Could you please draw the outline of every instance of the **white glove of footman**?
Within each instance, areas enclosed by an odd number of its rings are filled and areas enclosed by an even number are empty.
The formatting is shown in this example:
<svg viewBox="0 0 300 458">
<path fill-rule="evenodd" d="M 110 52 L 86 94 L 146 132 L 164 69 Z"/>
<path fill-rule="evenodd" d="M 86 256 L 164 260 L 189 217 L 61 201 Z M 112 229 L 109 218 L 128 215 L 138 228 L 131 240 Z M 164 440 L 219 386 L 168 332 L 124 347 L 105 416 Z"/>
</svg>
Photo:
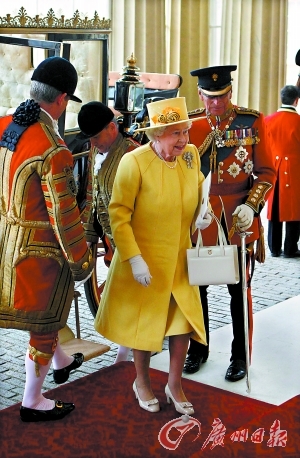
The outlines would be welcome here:
<svg viewBox="0 0 300 458">
<path fill-rule="evenodd" d="M 199 214 L 195 222 L 195 227 L 198 229 L 203 230 L 207 228 L 211 223 L 212 221 L 212 217 L 208 211 L 208 209 L 202 218 Z"/>
<path fill-rule="evenodd" d="M 239 228 L 243 231 L 245 231 L 252 225 L 254 216 L 254 212 L 251 207 L 245 204 L 242 204 L 236 208 L 232 216 L 237 215 L 238 217 L 238 222 Z"/>
<path fill-rule="evenodd" d="M 151 282 L 151 275 L 148 266 L 140 254 L 129 259 L 133 275 L 135 280 L 144 286 L 148 287 Z"/>
</svg>

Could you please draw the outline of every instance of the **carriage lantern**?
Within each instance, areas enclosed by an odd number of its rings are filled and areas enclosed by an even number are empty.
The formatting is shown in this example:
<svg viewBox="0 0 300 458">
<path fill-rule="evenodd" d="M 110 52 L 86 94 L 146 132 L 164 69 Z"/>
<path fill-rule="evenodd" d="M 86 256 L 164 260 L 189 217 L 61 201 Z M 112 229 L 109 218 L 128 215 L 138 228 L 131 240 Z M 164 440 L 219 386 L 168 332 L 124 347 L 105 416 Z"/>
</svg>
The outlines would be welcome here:
<svg viewBox="0 0 300 458">
<path fill-rule="evenodd" d="M 123 127 L 124 131 L 128 131 L 133 122 L 134 115 L 143 109 L 144 93 L 144 83 L 140 81 L 140 75 L 135 72 L 141 70 L 135 66 L 136 60 L 132 53 L 130 57 L 127 60 L 127 66 L 123 67 L 122 78 L 117 81 L 115 85 L 114 106 L 115 109 L 123 114 L 124 118 L 123 123 Z"/>
</svg>

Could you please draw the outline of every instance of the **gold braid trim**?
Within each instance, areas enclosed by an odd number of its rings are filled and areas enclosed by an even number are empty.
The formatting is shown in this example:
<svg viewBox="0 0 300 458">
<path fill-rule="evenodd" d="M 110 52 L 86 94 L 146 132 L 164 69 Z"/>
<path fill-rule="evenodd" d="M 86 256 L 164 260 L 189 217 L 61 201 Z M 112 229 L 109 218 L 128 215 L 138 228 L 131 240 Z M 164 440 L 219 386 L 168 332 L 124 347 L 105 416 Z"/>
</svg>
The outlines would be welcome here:
<svg viewBox="0 0 300 458">
<path fill-rule="evenodd" d="M 238 219 L 237 215 L 234 215 L 233 217 L 233 221 L 232 226 L 228 234 L 228 240 L 230 241 L 236 231 L 238 234 L 240 231 L 239 227 L 237 223 Z"/>
<path fill-rule="evenodd" d="M 258 182 L 258 183 L 254 185 L 248 194 L 249 196 L 246 201 L 245 203 L 249 206 L 258 214 L 260 211 L 260 206 L 263 208 L 265 204 L 265 200 L 264 200 L 267 192 L 272 188 L 271 184 L 267 182 Z"/>
<path fill-rule="evenodd" d="M 251 114 L 257 117 L 261 116 L 260 115 L 260 112 L 256 110 L 250 108 L 242 107 L 237 107 L 236 105 L 235 110 L 237 113 L 238 114 Z"/>
<path fill-rule="evenodd" d="M 254 259 L 258 261 L 260 263 L 264 263 L 265 261 L 265 249 L 264 232 L 264 228 L 260 220 L 259 225 L 260 223 L 260 233 L 259 237 L 257 241 L 256 250 L 254 257 Z M 238 216 L 234 214 L 233 219 L 233 223 L 228 235 L 229 242 L 230 240 L 234 234 L 235 232 L 240 233 L 241 231 L 238 224 Z M 250 253 L 253 247 L 253 243 L 252 243 L 246 248 L 249 253 Z"/>
<path fill-rule="evenodd" d="M 231 228 L 228 234 L 228 240 L 230 241 L 235 232 L 239 234 L 240 233 L 242 233 L 238 224 L 238 217 L 239 216 L 235 215 L 233 217 L 233 223 Z M 248 252 L 250 254 L 253 248 L 253 242 L 252 242 L 248 244 L 246 249 Z"/>
<path fill-rule="evenodd" d="M 188 116 L 191 117 L 195 115 L 198 115 L 203 113 L 204 111 L 205 113 L 205 108 L 201 107 L 203 108 L 198 108 L 194 110 L 188 111 Z"/>
<path fill-rule="evenodd" d="M 261 224 L 260 229 L 260 233 L 259 238 L 257 241 L 255 257 L 255 261 L 256 260 L 260 263 L 264 263 L 265 261 L 265 249 L 264 232 L 264 228 Z"/>
<path fill-rule="evenodd" d="M 53 354 L 49 354 L 38 351 L 37 349 L 29 344 L 28 347 L 29 353 L 32 357 L 32 359 L 35 363 L 35 369 L 36 377 L 40 377 L 39 364 L 39 358 L 41 358 L 49 361 L 52 358 Z"/>
<path fill-rule="evenodd" d="M 208 149 L 212 143 L 214 139 L 215 134 L 214 131 L 211 131 L 207 136 L 204 141 L 199 147 L 198 150 L 200 158 Z"/>
</svg>

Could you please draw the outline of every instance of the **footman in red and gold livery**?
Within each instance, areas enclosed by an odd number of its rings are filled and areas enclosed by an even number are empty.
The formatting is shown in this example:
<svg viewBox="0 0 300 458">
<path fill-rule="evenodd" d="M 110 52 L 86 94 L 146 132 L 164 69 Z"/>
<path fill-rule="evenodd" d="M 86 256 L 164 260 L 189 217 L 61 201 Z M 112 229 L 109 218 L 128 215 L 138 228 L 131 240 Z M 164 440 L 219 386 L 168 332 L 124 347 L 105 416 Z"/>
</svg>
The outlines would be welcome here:
<svg viewBox="0 0 300 458">
<path fill-rule="evenodd" d="M 69 100 L 81 102 L 74 94 L 77 83 L 77 73 L 71 62 L 59 57 L 53 57 L 43 60 L 33 73 L 30 91 L 31 99 L 21 103 L 12 116 L 6 116 L 0 119 L 0 218 L 0 327 L 30 331 L 29 347 L 25 358 L 26 378 L 24 394 L 20 413 L 22 421 L 58 420 L 74 410 L 74 404 L 46 399 L 42 394 L 42 384 L 52 362 L 58 383 L 67 379 L 70 371 L 80 366 L 83 361 L 83 354 L 66 355 L 59 344 L 58 331 L 65 326 L 74 294 L 74 281 L 85 280 L 93 269 L 92 255 L 87 245 L 76 201 L 76 187 L 73 175 L 73 157 L 58 131 L 57 120 L 65 110 Z"/>
</svg>

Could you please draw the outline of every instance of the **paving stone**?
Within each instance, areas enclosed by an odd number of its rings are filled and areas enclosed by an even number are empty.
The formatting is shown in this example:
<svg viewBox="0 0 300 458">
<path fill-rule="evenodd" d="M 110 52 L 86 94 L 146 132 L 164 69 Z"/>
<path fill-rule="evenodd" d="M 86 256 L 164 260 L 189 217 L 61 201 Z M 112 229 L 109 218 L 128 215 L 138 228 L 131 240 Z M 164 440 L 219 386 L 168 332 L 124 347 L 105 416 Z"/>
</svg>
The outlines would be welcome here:
<svg viewBox="0 0 300 458">
<path fill-rule="evenodd" d="M 289 298 L 300 294 L 299 282 L 300 274 L 300 258 L 295 259 L 282 257 L 272 258 L 266 246 L 266 262 L 262 264 L 256 263 L 254 275 L 252 281 L 253 309 L 255 313 L 270 307 Z M 21 401 L 25 382 L 24 356 L 28 345 L 28 332 L 1 328 L 0 333 L 1 348 L 0 353 L 0 410 Z M 84 291 L 84 287 L 80 287 L 79 305 L 81 338 L 108 345 L 111 347 L 110 351 L 98 357 L 84 363 L 81 368 L 70 374 L 69 382 L 113 364 L 115 360 L 118 346 L 99 335 L 94 328 L 94 319 L 88 305 Z M 230 309 L 230 297 L 226 286 L 209 286 L 208 295 L 210 322 L 210 330 L 212 331 L 231 322 Z M 58 386 L 53 382 L 52 369 L 46 377 L 43 388 L 45 392 Z M 67 324 L 76 334 L 75 311 L 72 306 Z M 100 271 L 101 280 L 105 279 L 108 269 L 104 267 Z M 163 350 L 168 350 L 168 338 L 163 341 Z M 132 360 L 132 352 L 127 359 Z"/>
</svg>

